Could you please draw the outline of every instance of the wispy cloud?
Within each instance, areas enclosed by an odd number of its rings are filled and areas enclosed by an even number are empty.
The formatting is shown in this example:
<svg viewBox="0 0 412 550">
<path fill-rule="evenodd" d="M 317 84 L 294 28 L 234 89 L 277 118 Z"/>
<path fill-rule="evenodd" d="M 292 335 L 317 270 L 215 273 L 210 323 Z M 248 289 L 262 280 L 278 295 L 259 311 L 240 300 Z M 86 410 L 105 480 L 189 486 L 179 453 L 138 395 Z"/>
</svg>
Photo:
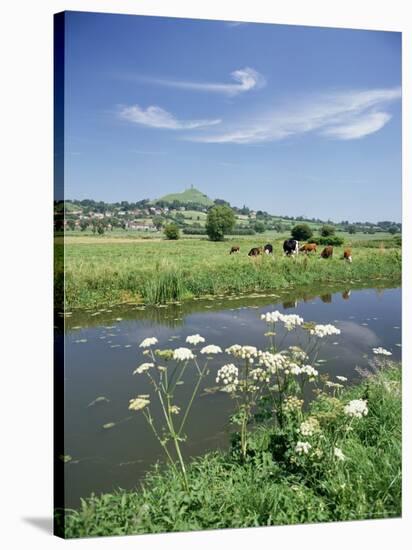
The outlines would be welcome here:
<svg viewBox="0 0 412 550">
<path fill-rule="evenodd" d="M 231 75 L 233 83 L 202 82 L 144 77 L 137 78 L 141 81 L 174 88 L 204 92 L 223 94 L 229 96 L 233 96 L 255 89 L 259 89 L 265 85 L 265 80 L 263 76 L 255 70 L 246 66 L 245 68 L 233 71 Z"/>
<path fill-rule="evenodd" d="M 289 103 L 262 113 L 239 120 L 230 121 L 220 127 L 220 131 L 215 133 L 204 133 L 187 137 L 189 140 L 208 143 L 237 143 L 242 144 L 267 142 L 281 140 L 292 136 L 305 134 L 311 132 L 333 139 L 345 140 L 358 139 L 378 131 L 386 125 L 391 118 L 390 114 L 383 109 L 387 104 L 401 98 L 401 88 L 390 89 L 382 89 L 339 92 L 314 95 L 309 98 L 296 99 L 293 104 Z"/>
<path fill-rule="evenodd" d="M 231 28 L 242 26 L 245 26 L 249 24 L 246 22 L 235 21 L 231 21 L 229 22 L 225 22 L 226 26 L 227 26 Z"/>
<path fill-rule="evenodd" d="M 172 114 L 158 106 L 150 106 L 146 109 L 141 108 L 138 104 L 120 107 L 118 114 L 120 118 L 129 122 L 149 127 L 156 128 L 174 130 L 190 130 L 215 125 L 220 123 L 221 119 L 197 120 L 179 120 Z"/>
</svg>

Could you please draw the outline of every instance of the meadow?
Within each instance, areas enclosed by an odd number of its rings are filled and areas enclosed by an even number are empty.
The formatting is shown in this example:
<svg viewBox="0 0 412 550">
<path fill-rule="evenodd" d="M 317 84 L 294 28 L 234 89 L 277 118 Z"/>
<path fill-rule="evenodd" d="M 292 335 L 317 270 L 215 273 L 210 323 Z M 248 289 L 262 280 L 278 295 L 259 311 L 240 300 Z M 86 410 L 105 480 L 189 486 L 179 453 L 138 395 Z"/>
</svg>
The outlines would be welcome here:
<svg viewBox="0 0 412 550">
<path fill-rule="evenodd" d="M 324 427 L 324 445 L 344 447 L 345 459 L 309 461 L 305 458 L 295 463 L 286 460 L 282 443 L 285 435 L 280 428 L 272 424 L 258 426 L 251 434 L 250 451 L 246 460 L 240 462 L 235 443 L 227 452 L 214 452 L 193 460 L 187 467 L 190 491 L 183 490 L 180 477 L 170 465 L 164 469 L 154 466 L 142 485 L 134 491 L 120 491 L 84 499 L 79 511 L 66 510 L 66 516 L 57 512 L 57 531 L 67 538 L 244 527 L 398 517 L 401 513 L 401 365 L 388 361 L 385 368 L 368 377 L 360 384 L 346 389 L 337 397 L 321 397 L 313 401 L 305 416 L 317 417 Z M 367 399 L 369 411 L 367 416 L 352 422 L 350 430 L 338 436 L 340 412 L 349 399 Z"/>
<path fill-rule="evenodd" d="M 168 241 L 160 237 L 150 236 L 142 238 L 134 234 L 119 231 L 99 236 L 77 233 L 68 234 L 64 237 L 56 237 L 55 256 L 58 267 L 61 263 L 64 242 L 65 273 L 64 280 L 61 271 L 56 271 L 56 291 L 62 295 L 64 283 L 66 308 L 92 308 L 120 303 L 139 302 L 154 304 L 183 300 L 201 296 L 274 290 L 284 290 L 313 285 L 334 283 L 353 284 L 388 279 L 401 282 L 401 252 L 399 241 L 388 235 L 358 235 L 340 234 L 346 239 L 343 247 L 335 247 L 333 259 L 324 260 L 319 257 L 319 253 L 306 256 L 302 254 L 295 258 L 283 257 L 282 241 L 290 236 L 273 233 L 243 237 L 228 237 L 222 242 L 210 242 L 207 238 L 195 237 L 182 238 L 176 241 Z M 247 252 L 254 246 L 263 246 L 267 241 L 274 245 L 274 256 L 248 257 Z M 350 264 L 342 260 L 344 246 L 352 246 L 354 263 Z M 235 244 L 240 244 L 240 253 L 229 255 L 230 247 Z"/>
</svg>

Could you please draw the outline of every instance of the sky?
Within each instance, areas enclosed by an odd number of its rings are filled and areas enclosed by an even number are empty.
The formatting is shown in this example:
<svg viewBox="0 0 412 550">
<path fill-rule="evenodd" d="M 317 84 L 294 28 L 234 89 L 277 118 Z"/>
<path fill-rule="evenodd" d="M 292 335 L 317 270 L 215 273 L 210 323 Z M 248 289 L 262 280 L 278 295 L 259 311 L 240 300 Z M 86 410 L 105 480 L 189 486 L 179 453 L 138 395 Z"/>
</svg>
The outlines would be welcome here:
<svg viewBox="0 0 412 550">
<path fill-rule="evenodd" d="M 91 199 L 109 202 L 136 201 L 182 191 L 192 185 L 211 197 L 274 214 L 349 221 L 401 221 L 401 34 L 392 32 L 197 20 L 140 16 L 66 12 L 65 27 L 65 199 Z"/>
</svg>

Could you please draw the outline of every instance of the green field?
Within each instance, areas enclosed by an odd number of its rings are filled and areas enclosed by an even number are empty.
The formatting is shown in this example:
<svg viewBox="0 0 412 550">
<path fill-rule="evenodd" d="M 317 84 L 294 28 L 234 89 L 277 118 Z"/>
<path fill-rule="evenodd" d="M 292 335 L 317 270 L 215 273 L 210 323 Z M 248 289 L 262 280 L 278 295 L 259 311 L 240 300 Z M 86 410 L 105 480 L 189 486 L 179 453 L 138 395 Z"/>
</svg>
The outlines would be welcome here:
<svg viewBox="0 0 412 550">
<path fill-rule="evenodd" d="M 192 461 L 188 468 L 190 491 L 184 491 L 179 477 L 171 467 L 161 470 L 155 466 L 143 485 L 134 491 L 120 491 L 84 499 L 80 511 L 68 511 L 57 518 L 58 532 L 68 538 L 229 528 L 399 517 L 401 513 L 401 373 L 399 364 L 391 364 L 359 385 L 344 391 L 339 398 L 314 400 L 309 413 L 322 420 L 324 446 L 337 446 L 344 449 L 344 462 L 333 461 L 325 457 L 315 463 L 309 461 L 295 466 L 284 459 L 278 442 L 286 435 L 273 424 L 259 426 L 253 433 L 252 445 L 253 451 L 245 462 L 240 462 L 235 450 L 211 453 Z M 346 435 L 339 435 L 339 410 L 351 399 L 368 399 L 369 415 L 353 423 Z"/>
<path fill-rule="evenodd" d="M 213 242 L 197 237 L 168 241 L 160 237 L 143 239 L 134 234 L 117 232 L 101 236 L 90 236 L 78 233 L 74 237 L 65 235 L 65 303 L 67 308 L 89 307 L 137 301 L 154 304 L 191 298 L 205 295 L 287 289 L 325 283 L 340 283 L 347 285 L 375 281 L 382 279 L 401 280 L 401 249 L 394 239 L 387 236 L 373 239 L 368 235 L 345 235 L 345 246 L 351 244 L 353 251 L 353 264 L 342 261 L 343 247 L 335 247 L 333 259 L 323 260 L 317 254 L 307 257 L 302 254 L 295 258 L 283 257 L 282 242 L 286 236 L 276 233 L 243 237 L 231 237 L 223 242 Z M 251 258 L 246 254 L 253 246 L 263 246 L 267 241 L 274 245 L 274 255 Z M 62 252 L 63 238 L 56 237 L 56 256 L 58 267 Z M 57 268 L 56 279 L 57 292 L 62 292 L 63 277 Z M 232 244 L 240 244 L 241 250 L 239 254 L 229 255 Z"/>
</svg>

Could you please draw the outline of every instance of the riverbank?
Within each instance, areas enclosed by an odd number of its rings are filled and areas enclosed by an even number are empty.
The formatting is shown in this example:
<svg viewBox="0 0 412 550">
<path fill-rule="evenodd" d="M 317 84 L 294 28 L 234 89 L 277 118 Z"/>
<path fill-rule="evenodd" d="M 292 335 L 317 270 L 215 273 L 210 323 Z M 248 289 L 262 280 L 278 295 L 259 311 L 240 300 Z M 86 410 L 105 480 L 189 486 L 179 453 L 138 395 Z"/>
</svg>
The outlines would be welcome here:
<svg viewBox="0 0 412 550">
<path fill-rule="evenodd" d="M 65 256 L 64 301 L 66 309 L 103 307 L 123 303 L 136 303 L 155 304 L 219 294 L 285 290 L 290 288 L 333 283 L 345 285 L 388 279 L 401 282 L 401 249 L 390 239 L 380 242 L 352 241 L 353 263 L 342 260 L 343 247 L 336 247 L 333 258 L 326 260 L 321 259 L 318 254 L 291 258 L 283 257 L 281 240 L 274 241 L 274 256 L 248 257 L 246 252 L 258 243 L 256 237 L 241 240 L 241 253 L 229 255 L 232 241 L 215 243 L 200 239 L 184 239 L 177 241 L 137 241 L 114 243 L 87 241 L 80 243 L 70 241 L 65 244 Z M 56 278 L 56 292 L 63 294 L 63 273 L 57 269 Z M 63 248 L 62 244 L 56 246 L 56 263 L 62 258 Z"/>
<path fill-rule="evenodd" d="M 342 391 L 338 398 L 323 394 L 314 400 L 305 416 L 315 416 L 321 425 L 325 448 L 338 448 L 343 456 L 311 458 L 292 459 L 285 444 L 287 434 L 272 426 L 259 426 L 254 430 L 247 461 L 240 462 L 235 443 L 230 451 L 211 453 L 192 461 L 188 467 L 189 493 L 183 491 L 180 477 L 170 468 L 154 468 L 140 489 L 90 497 L 84 500 L 80 511 L 67 511 L 65 520 L 60 516 L 57 533 L 68 538 L 260 526 L 397 517 L 401 515 L 401 369 L 399 364 L 385 361 L 385 367 L 357 385 Z M 350 430 L 341 431 L 343 408 L 348 402 L 355 399 L 367 400 L 368 415 L 350 422 Z"/>
</svg>

